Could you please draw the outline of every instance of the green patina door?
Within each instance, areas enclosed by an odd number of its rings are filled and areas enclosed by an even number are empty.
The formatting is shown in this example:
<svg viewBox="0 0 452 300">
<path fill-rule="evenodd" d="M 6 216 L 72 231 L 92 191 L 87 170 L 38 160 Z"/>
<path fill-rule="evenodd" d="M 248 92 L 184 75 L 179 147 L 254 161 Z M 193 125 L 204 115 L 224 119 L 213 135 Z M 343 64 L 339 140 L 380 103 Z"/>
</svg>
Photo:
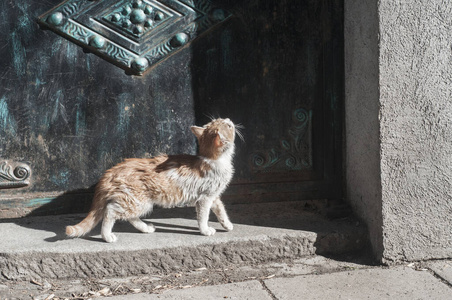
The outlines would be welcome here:
<svg viewBox="0 0 452 300">
<path fill-rule="evenodd" d="M 90 203 L 94 184 L 105 170 L 127 157 L 147 157 L 160 153 L 196 153 L 196 142 L 189 129 L 189 125 L 206 123 L 210 116 L 227 117 L 244 126 L 245 142 L 237 141 L 236 174 L 234 181 L 225 194 L 225 201 L 231 203 L 341 198 L 342 170 L 341 166 L 343 87 L 343 0 L 253 0 L 249 1 L 163 0 L 71 0 L 64 2 L 57 0 L 42 2 L 18 0 L 1 2 L 0 52 L 0 217 L 22 216 L 31 213 L 58 213 L 84 210 Z"/>
</svg>

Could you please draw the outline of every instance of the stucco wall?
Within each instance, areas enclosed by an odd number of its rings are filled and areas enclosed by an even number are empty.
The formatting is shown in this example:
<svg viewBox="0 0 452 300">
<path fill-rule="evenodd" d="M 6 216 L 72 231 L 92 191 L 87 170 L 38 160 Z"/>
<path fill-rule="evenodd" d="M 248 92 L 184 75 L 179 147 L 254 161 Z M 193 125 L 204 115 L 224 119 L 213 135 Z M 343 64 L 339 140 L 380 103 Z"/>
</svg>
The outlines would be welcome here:
<svg viewBox="0 0 452 300">
<path fill-rule="evenodd" d="M 389 260 L 407 259 L 412 260 L 452 257 L 452 53 L 451 48 L 452 16 L 452 2 L 437 0 L 400 1 L 382 0 L 379 7 L 380 23 L 380 51 L 381 159 L 382 196 L 384 225 L 384 257 Z"/>
<path fill-rule="evenodd" d="M 367 6 L 359 1 L 345 1 L 346 15 L 345 39 L 349 49 L 346 53 L 346 71 L 347 135 L 347 163 L 348 197 L 358 214 L 367 221 L 375 253 L 384 261 L 415 260 L 452 257 L 452 38 L 452 2 L 437 0 L 400 1 L 382 0 L 375 6 Z M 365 161 L 376 157 L 366 153 L 367 145 L 370 153 L 380 152 L 380 171 L 381 181 L 375 180 L 371 182 L 381 186 L 381 198 L 371 196 L 376 188 L 366 183 L 369 178 L 376 178 L 377 165 Z M 374 78 L 372 68 L 366 69 L 362 56 L 366 56 L 371 63 L 378 55 L 378 79 Z M 376 149 L 374 143 L 354 142 L 358 138 L 365 138 L 368 134 L 373 142 L 378 131 L 380 142 Z M 378 24 L 361 16 L 378 13 Z M 370 123 L 366 125 L 360 124 L 362 118 L 358 114 L 366 114 Z M 377 81 L 378 91 L 365 89 Z M 353 105 L 367 105 L 372 108 L 353 109 Z M 377 222 L 371 215 L 382 216 L 382 225 Z M 381 246 L 375 235 L 381 229 Z M 373 165 L 367 171 L 353 171 Z M 358 40 L 360 47 L 353 46 L 353 40 Z M 379 36 L 379 44 L 371 43 Z M 380 117 L 376 125 L 373 121 L 375 117 Z M 350 49 L 360 50 L 358 54 Z M 381 212 L 377 209 L 381 203 Z M 360 96 L 366 99 L 357 100 Z M 352 71 L 358 67 L 357 73 Z"/>
</svg>

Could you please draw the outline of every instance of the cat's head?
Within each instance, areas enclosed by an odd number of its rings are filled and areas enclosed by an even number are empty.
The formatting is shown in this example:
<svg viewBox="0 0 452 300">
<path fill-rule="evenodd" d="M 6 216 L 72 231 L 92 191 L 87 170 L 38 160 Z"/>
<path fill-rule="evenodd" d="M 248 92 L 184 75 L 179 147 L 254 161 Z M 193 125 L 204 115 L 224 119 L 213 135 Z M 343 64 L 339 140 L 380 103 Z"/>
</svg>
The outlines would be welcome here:
<svg viewBox="0 0 452 300">
<path fill-rule="evenodd" d="M 234 152 L 234 141 L 236 133 L 236 127 L 232 121 L 228 118 L 224 119 L 215 119 L 202 127 L 194 126 L 190 127 L 192 131 L 198 139 L 199 147 L 199 154 L 210 159 L 217 159 L 224 154 L 232 155 Z"/>
</svg>

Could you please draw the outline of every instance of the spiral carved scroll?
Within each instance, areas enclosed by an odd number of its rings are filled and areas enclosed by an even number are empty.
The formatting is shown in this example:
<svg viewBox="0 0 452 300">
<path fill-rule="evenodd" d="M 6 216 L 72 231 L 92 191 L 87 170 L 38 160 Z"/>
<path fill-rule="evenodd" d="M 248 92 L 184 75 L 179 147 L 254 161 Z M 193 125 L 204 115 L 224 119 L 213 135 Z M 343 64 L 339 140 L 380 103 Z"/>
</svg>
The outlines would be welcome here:
<svg viewBox="0 0 452 300">
<path fill-rule="evenodd" d="M 12 164 L 7 161 L 2 161 L 0 164 L 0 189 L 17 188 L 23 187 L 29 185 L 29 181 L 31 173 L 31 170 L 29 166 L 23 163 L 16 163 Z"/>
</svg>

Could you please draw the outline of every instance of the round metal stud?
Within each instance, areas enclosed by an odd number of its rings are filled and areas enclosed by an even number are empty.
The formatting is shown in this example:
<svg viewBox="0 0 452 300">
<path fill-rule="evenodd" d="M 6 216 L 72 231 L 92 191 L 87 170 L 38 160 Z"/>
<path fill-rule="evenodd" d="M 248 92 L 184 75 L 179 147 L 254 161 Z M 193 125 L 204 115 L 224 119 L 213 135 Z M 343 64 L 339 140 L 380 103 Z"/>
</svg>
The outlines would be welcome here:
<svg viewBox="0 0 452 300">
<path fill-rule="evenodd" d="M 144 13 L 148 15 L 152 13 L 153 12 L 153 8 L 151 6 L 147 5 L 144 9 Z"/>
<path fill-rule="evenodd" d="M 145 13 L 142 9 L 135 9 L 131 12 L 130 17 L 130 21 L 134 24 L 138 24 L 143 23 L 146 19 L 147 17 Z"/>
<path fill-rule="evenodd" d="M 132 5 L 134 8 L 138 8 L 142 6 L 143 2 L 140 0 L 135 0 L 132 4 Z"/>
<path fill-rule="evenodd" d="M 100 49 L 104 47 L 106 42 L 104 38 L 100 36 L 96 35 L 94 36 L 92 36 L 89 41 L 89 45 L 95 48 Z"/>
<path fill-rule="evenodd" d="M 223 9 L 219 9 L 218 7 L 218 9 L 214 9 L 211 13 L 212 20 L 213 19 L 217 21 L 221 21 L 225 19 L 225 11 Z"/>
<path fill-rule="evenodd" d="M 160 11 L 159 11 L 155 13 L 154 20 L 156 21 L 160 21 L 164 19 L 164 14 Z"/>
<path fill-rule="evenodd" d="M 119 22 L 121 19 L 121 15 L 118 13 L 116 13 L 111 16 L 111 20 L 114 22 Z"/>
<path fill-rule="evenodd" d="M 145 27 L 152 27 L 153 25 L 153 21 L 148 19 L 148 20 L 145 21 L 144 24 Z"/>
<path fill-rule="evenodd" d="M 133 28 L 133 32 L 136 34 L 140 34 L 144 32 L 144 28 L 140 25 L 138 25 Z"/>
<path fill-rule="evenodd" d="M 121 13 L 124 15 L 128 15 L 132 12 L 132 8 L 130 6 L 126 6 L 122 9 Z"/>
<path fill-rule="evenodd" d="M 141 73 L 142 72 L 149 66 L 148 60 L 144 58 L 140 57 L 137 57 L 132 63 L 132 68 Z"/>
<path fill-rule="evenodd" d="M 125 28 L 129 28 L 132 24 L 132 22 L 128 19 L 124 19 L 121 25 L 121 26 Z"/>
<path fill-rule="evenodd" d="M 184 45 L 188 42 L 189 38 L 189 36 L 185 33 L 182 32 L 177 34 L 170 40 L 170 45 L 175 48 L 180 47 Z"/>
<path fill-rule="evenodd" d="M 64 18 L 63 14 L 60 12 L 56 12 L 54 13 L 53 13 L 47 17 L 47 22 L 52 25 L 56 26 L 60 26 L 63 22 Z"/>
</svg>

